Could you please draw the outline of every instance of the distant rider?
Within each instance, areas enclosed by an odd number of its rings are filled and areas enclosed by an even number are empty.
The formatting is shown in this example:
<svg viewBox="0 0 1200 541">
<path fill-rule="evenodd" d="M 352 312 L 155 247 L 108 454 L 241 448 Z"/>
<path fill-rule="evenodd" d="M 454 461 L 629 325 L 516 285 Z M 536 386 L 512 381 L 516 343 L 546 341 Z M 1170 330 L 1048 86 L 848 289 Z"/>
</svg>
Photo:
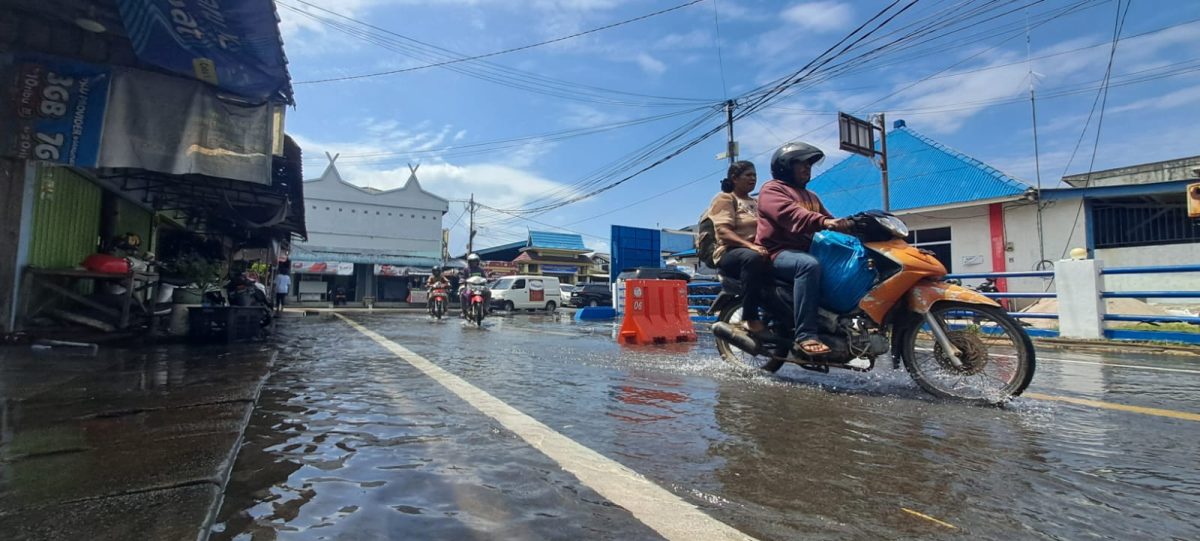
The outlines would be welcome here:
<svg viewBox="0 0 1200 541">
<path fill-rule="evenodd" d="M 460 295 L 460 299 L 462 311 L 462 317 L 466 319 L 469 302 L 468 294 L 469 290 L 466 279 L 473 277 L 478 277 L 487 278 L 486 270 L 483 268 L 481 259 L 476 253 L 468 254 L 467 261 L 468 268 L 461 272 L 462 282 Z M 491 297 L 490 288 L 483 288 L 485 314 L 489 309 Z"/>
<path fill-rule="evenodd" d="M 437 265 L 431 268 L 431 275 L 427 281 L 426 285 L 428 290 L 432 291 L 435 289 L 446 289 L 450 286 L 449 282 L 444 274 L 443 266 Z"/>
</svg>

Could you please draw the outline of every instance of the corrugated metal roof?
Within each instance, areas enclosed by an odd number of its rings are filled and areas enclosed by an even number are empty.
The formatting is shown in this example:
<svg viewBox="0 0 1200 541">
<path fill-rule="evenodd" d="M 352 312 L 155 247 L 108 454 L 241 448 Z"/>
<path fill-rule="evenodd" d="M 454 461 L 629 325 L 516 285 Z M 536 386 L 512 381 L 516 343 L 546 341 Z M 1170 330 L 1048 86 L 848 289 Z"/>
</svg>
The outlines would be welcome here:
<svg viewBox="0 0 1200 541">
<path fill-rule="evenodd" d="M 571 250 L 587 251 L 588 249 L 584 244 L 582 236 L 577 234 L 530 231 L 528 248 L 541 248 Z"/>
<path fill-rule="evenodd" d="M 903 125 L 888 133 L 890 207 L 893 211 L 937 206 L 1018 196 L 1026 192 L 1030 186 L 978 160 L 926 137 Z M 839 216 L 882 207 L 880 171 L 867 157 L 855 155 L 839 163 L 810 182 L 809 189 L 818 194 L 832 214 Z"/>
</svg>

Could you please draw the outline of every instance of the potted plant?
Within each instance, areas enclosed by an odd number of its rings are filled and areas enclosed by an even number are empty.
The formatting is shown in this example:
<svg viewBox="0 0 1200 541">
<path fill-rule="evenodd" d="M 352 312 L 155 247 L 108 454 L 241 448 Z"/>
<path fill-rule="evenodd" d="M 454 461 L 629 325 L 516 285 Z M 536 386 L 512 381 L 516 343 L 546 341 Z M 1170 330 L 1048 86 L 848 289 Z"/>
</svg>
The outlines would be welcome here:
<svg viewBox="0 0 1200 541">
<path fill-rule="evenodd" d="M 206 257 L 196 252 L 186 252 L 177 255 L 172 261 L 162 263 L 165 274 L 184 285 L 175 290 L 173 301 L 177 304 L 201 304 L 204 292 L 219 287 L 224 271 L 224 266 L 223 262 Z"/>
</svg>

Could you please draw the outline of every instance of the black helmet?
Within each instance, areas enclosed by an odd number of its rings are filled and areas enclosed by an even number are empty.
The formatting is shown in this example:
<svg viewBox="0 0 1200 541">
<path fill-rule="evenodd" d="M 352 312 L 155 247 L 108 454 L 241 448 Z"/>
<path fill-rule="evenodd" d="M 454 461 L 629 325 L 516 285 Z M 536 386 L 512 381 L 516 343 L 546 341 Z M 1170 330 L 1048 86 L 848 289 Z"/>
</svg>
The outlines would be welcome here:
<svg viewBox="0 0 1200 541">
<path fill-rule="evenodd" d="M 793 176 L 793 164 L 798 161 L 808 162 L 813 168 L 824 159 L 824 153 L 817 147 L 801 142 L 790 142 L 781 146 L 774 154 L 771 161 L 771 173 L 777 179 L 790 183 L 794 182 Z"/>
<path fill-rule="evenodd" d="M 442 266 L 440 265 L 436 265 L 431 268 L 431 273 L 436 276 L 442 274 L 443 270 Z"/>
</svg>

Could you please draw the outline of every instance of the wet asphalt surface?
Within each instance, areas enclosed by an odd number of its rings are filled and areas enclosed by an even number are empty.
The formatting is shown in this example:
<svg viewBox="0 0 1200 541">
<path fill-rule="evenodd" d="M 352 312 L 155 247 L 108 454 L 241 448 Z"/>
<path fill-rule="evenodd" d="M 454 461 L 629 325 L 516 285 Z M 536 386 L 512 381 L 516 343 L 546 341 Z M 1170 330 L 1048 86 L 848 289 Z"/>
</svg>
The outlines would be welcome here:
<svg viewBox="0 0 1200 541">
<path fill-rule="evenodd" d="M 841 371 L 823 375 L 788 366 L 773 376 L 755 375 L 721 361 L 707 332 L 696 344 L 630 348 L 616 345 L 610 324 L 574 324 L 568 317 L 520 314 L 489 319 L 483 329 L 406 314 L 349 314 L 352 319 L 398 343 L 572 439 L 636 471 L 719 520 L 759 539 L 1200 539 L 1200 424 L 1194 421 L 1025 398 L 1001 408 L 971 406 L 927 397 L 904 372 L 881 366 L 866 375 Z M 660 537 L 625 510 L 603 498 L 547 457 L 407 363 L 339 320 L 312 316 L 281 321 L 279 356 L 254 413 L 211 539 L 656 539 Z M 1200 413 L 1200 365 L 1195 358 L 1084 354 L 1046 350 L 1029 392 Z M 1111 364 L 1178 369 L 1184 373 L 1120 367 Z M 938 519 L 942 524 L 908 513 L 905 508 Z"/>
</svg>

